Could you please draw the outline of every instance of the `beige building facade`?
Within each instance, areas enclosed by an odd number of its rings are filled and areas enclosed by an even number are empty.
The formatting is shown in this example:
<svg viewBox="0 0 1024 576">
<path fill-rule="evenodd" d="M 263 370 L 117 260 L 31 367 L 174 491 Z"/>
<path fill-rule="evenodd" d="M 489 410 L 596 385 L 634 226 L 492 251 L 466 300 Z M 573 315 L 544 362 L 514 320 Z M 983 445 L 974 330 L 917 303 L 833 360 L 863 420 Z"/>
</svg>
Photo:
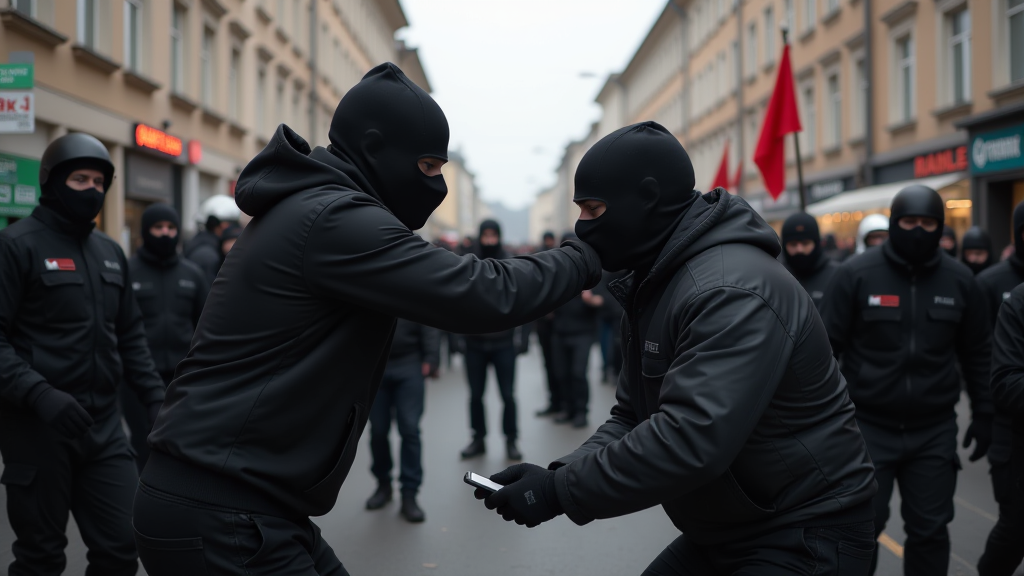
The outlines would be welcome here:
<svg viewBox="0 0 1024 576">
<path fill-rule="evenodd" d="M 773 89 L 783 45 L 780 28 L 787 27 L 796 92 L 804 131 L 799 135 L 807 210 L 819 217 L 823 230 L 849 243 L 862 216 L 886 211 L 894 193 L 911 181 L 922 181 L 938 189 L 947 202 L 947 222 L 961 233 L 973 223 L 988 227 L 998 248 L 1009 243 L 1008 213 L 1024 196 L 1024 1 L 1013 0 L 671 0 L 625 69 L 609 78 L 597 97 L 604 115 L 582 144 L 584 151 L 598 139 L 623 125 L 653 119 L 672 131 L 685 146 L 694 164 L 697 190 L 708 190 L 727 146 L 731 190 L 740 194 L 774 226 L 800 208 L 793 137 L 787 139 L 787 190 L 776 201 L 766 194 L 753 157 L 765 109 Z M 571 198 L 571 173 L 559 193 Z M 567 159 L 560 170 L 564 170 L 576 168 Z"/>
<path fill-rule="evenodd" d="M 232 194 L 236 177 L 248 161 L 264 147 L 280 123 L 287 124 L 314 146 L 327 144 L 328 125 L 339 100 L 370 68 L 386 60 L 398 63 L 415 82 L 430 90 L 416 51 L 395 40 L 395 32 L 409 24 L 397 0 L 0 0 L 0 62 L 30 62 L 34 65 L 35 131 L 29 134 L 0 134 L 0 154 L 37 161 L 50 141 L 70 131 L 88 132 L 101 139 L 110 151 L 118 172 L 100 218 L 101 228 L 130 250 L 136 244 L 140 212 L 153 201 L 167 202 L 180 209 L 186 234 L 196 231 L 200 203 L 214 194 Z"/>
</svg>

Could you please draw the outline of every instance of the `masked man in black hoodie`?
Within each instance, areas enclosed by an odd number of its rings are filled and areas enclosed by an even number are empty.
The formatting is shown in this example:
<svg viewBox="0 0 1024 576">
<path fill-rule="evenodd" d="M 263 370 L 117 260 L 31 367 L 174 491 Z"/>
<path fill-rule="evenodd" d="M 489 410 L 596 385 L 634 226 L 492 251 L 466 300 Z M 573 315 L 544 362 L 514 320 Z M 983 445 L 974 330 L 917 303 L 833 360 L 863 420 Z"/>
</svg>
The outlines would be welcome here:
<svg viewBox="0 0 1024 576">
<path fill-rule="evenodd" d="M 151 452 L 135 499 L 134 524 L 140 556 L 150 576 L 253 574 L 339 575 L 347 573 L 310 518 L 330 512 L 350 467 L 388 358 L 396 316 L 456 333 L 495 332 L 533 321 L 600 280 L 600 259 L 581 242 L 523 258 L 482 260 L 436 248 L 415 234 L 447 194 L 440 168 L 447 156 L 448 124 L 439 106 L 390 62 L 372 69 L 340 102 L 331 125 L 329 148 L 312 148 L 290 128 L 281 124 L 265 149 L 240 174 L 235 196 L 241 210 L 253 217 L 226 258 L 202 316 L 188 356 L 180 363 L 150 440 Z"/>
<path fill-rule="evenodd" d="M 854 419 L 854 409 L 811 298 L 776 259 L 781 249 L 776 234 L 743 200 L 720 189 L 703 196 L 695 190 L 691 161 L 676 139 L 658 123 L 646 122 L 618 130 L 598 142 L 582 159 L 575 177 L 575 202 L 582 208 L 575 232 L 599 252 L 605 267 L 633 271 L 610 287 L 627 311 L 622 323 L 624 362 L 610 419 L 578 450 L 545 468 L 521 463 L 491 477 L 506 487 L 485 498 L 485 504 L 508 520 L 533 527 L 564 512 L 576 524 L 628 514 L 661 504 L 682 534 L 650 566 L 644 574 L 836 574 L 841 562 L 845 574 L 864 574 L 873 550 L 871 495 L 876 491 L 871 464 Z"/>
<path fill-rule="evenodd" d="M 895 481 L 899 481 L 906 534 L 904 569 L 905 575 L 946 574 L 951 546 L 947 526 L 954 516 L 953 499 L 959 462 L 956 450 L 957 431 L 955 407 L 961 396 L 961 380 L 956 367 L 958 359 L 970 399 L 973 419 L 964 437 L 964 447 L 976 440 L 972 462 L 984 456 L 991 442 L 993 409 L 989 387 L 990 328 L 985 306 L 970 270 L 940 250 L 944 211 L 943 201 L 936 191 L 918 184 L 901 189 L 892 202 L 888 240 L 879 249 L 869 250 L 839 266 L 822 313 L 833 349 L 840 358 L 856 408 L 858 421 L 876 468 L 879 490 L 874 500 L 876 536 L 883 531 L 889 516 L 889 503 Z"/>
<path fill-rule="evenodd" d="M 819 309 L 838 265 L 834 260 L 825 256 L 821 247 L 821 239 L 818 225 L 813 216 L 803 212 L 799 212 L 787 218 L 782 227 L 782 238 L 784 261 L 786 265 L 811 297 L 815 305 Z"/>
<path fill-rule="evenodd" d="M 1011 457 L 1014 441 L 1013 425 L 1015 414 L 1009 405 L 996 399 L 992 443 L 987 455 L 990 465 L 995 499 L 999 505 L 999 519 L 988 538 L 985 550 L 977 565 L 981 576 L 1011 574 L 1024 558 L 1024 500 L 1015 498 L 1015 491 L 1018 481 L 1012 470 Z M 997 318 L 1004 303 L 1010 299 L 1012 291 L 1024 282 L 1024 201 L 1015 206 L 1013 214 L 1013 235 L 1014 251 L 1009 258 L 982 271 L 976 277 L 993 327 L 997 327 Z M 1020 342 L 1018 336 L 1006 342 L 993 341 L 993 370 L 1001 348 L 1005 353 L 1014 352 L 1014 341 Z M 1024 455 L 1024 433 L 1016 441 L 1021 444 L 1018 451 Z M 1013 364 L 1012 360 L 1004 354 L 1003 363 Z M 1018 367 L 1021 358 L 1016 359 Z"/>
<path fill-rule="evenodd" d="M 45 149 L 40 166 L 41 205 L 28 217 L 0 231 L 0 429 L 0 454 L 5 465 L 1 479 L 7 490 L 7 512 L 15 537 L 10 575 L 60 575 L 65 567 L 65 530 L 72 511 L 88 551 L 88 575 L 130 576 L 136 574 L 138 564 L 131 526 L 132 497 L 138 476 L 122 426 L 116 391 L 122 382 L 131 387 L 151 423 L 164 397 L 164 388 L 149 352 L 141 314 L 125 277 L 129 265 L 119 244 L 93 228 L 115 172 L 104 144 L 88 134 L 74 133 L 56 139 Z"/>
<path fill-rule="evenodd" d="M 963 236 L 961 244 L 961 258 L 963 262 L 976 276 L 992 264 L 992 245 L 988 233 L 978 226 L 972 226 Z"/>
<path fill-rule="evenodd" d="M 175 368 L 188 352 L 194 331 L 202 312 L 209 289 L 206 274 L 196 265 L 178 255 L 180 219 L 174 208 L 165 204 L 155 204 L 146 208 L 141 217 L 141 233 L 143 244 L 129 261 L 129 280 L 142 314 L 148 345 L 161 378 L 166 385 L 172 380 Z M 143 406 L 127 387 L 121 387 L 119 397 L 124 417 L 131 432 L 131 444 L 135 452 L 136 462 L 140 474 L 150 451 L 146 440 L 152 424 Z"/>
</svg>

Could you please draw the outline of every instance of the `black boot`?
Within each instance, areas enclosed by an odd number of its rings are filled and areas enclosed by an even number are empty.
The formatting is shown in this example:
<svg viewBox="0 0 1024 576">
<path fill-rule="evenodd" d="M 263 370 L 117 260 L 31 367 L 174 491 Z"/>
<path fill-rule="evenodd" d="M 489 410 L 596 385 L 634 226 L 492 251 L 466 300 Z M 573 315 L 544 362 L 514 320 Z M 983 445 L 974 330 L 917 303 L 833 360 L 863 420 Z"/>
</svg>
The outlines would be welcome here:
<svg viewBox="0 0 1024 576">
<path fill-rule="evenodd" d="M 461 451 L 461 459 L 468 459 L 483 455 L 486 451 L 486 447 L 483 438 L 474 438 L 472 442 L 467 447 Z"/>
<path fill-rule="evenodd" d="M 561 412 L 560 408 L 554 405 L 550 405 L 542 410 L 536 411 L 535 415 L 539 417 L 550 416 L 558 414 Z"/>
<path fill-rule="evenodd" d="M 573 428 L 584 428 L 588 425 L 587 418 L 585 413 L 578 413 L 572 420 L 571 424 Z"/>
<path fill-rule="evenodd" d="M 574 415 L 567 412 L 565 412 L 556 416 L 553 421 L 558 424 L 564 424 L 572 422 L 574 419 Z"/>
<path fill-rule="evenodd" d="M 403 518 L 411 523 L 422 523 L 425 519 L 425 515 L 421 508 L 417 505 L 415 493 L 409 492 L 410 493 L 402 492 L 402 501 L 400 513 Z"/>
<path fill-rule="evenodd" d="M 507 440 L 506 446 L 508 459 L 518 461 L 523 459 L 522 453 L 519 450 L 516 445 L 516 441 L 512 439 Z"/>
<path fill-rule="evenodd" d="M 392 488 L 388 485 L 380 484 L 377 490 L 367 501 L 365 506 L 367 510 L 376 510 L 382 508 L 392 500 Z"/>
</svg>

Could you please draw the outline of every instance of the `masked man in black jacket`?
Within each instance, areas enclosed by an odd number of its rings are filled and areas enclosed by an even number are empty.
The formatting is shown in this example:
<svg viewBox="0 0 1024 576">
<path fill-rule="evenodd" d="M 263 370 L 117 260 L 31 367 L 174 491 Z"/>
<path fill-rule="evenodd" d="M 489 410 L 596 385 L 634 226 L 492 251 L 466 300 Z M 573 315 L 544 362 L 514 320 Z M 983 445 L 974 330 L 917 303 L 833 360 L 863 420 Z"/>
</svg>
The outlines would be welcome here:
<svg viewBox="0 0 1024 576">
<path fill-rule="evenodd" d="M 683 533 L 650 566 L 644 574 L 812 574 L 836 574 L 839 562 L 850 575 L 866 572 L 873 549 L 871 498 L 876 489 L 870 461 L 854 420 L 854 409 L 812 300 L 776 258 L 781 251 L 776 233 L 741 199 L 719 189 L 704 196 L 693 190 L 694 178 L 690 160 L 676 139 L 658 123 L 646 122 L 618 130 L 598 142 L 582 159 L 575 177 L 575 202 L 582 208 L 575 232 L 602 256 L 605 268 L 633 270 L 610 288 L 627 311 L 621 326 L 626 354 L 610 419 L 577 451 L 543 468 L 530 464 L 519 464 L 491 477 L 506 487 L 485 498 L 485 504 L 507 519 L 533 527 L 564 512 L 576 524 L 633 513 L 660 504 Z"/>
<path fill-rule="evenodd" d="M 978 226 L 973 226 L 963 235 L 961 246 L 961 261 L 976 275 L 977 275 L 993 264 L 992 251 L 992 245 L 988 233 Z"/>
<path fill-rule="evenodd" d="M 141 557 L 150 576 L 193 574 L 341 575 L 347 573 L 310 518 L 330 512 L 352 464 L 359 439 L 385 369 L 397 316 L 456 333 L 495 332 L 533 321 L 600 280 L 600 259 L 581 242 L 523 258 L 481 260 L 435 247 L 414 234 L 443 200 L 447 190 L 440 168 L 447 156 L 448 124 L 438 104 L 390 62 L 372 69 L 340 102 L 331 125 L 329 148 L 312 148 L 290 128 L 281 124 L 265 149 L 242 170 L 236 190 L 238 207 L 253 217 L 226 258 L 199 323 L 190 353 L 179 365 L 150 440 L 151 451 L 136 498 L 133 520 Z"/>
<path fill-rule="evenodd" d="M 825 256 L 821 247 L 821 239 L 817 221 L 810 214 L 799 212 L 787 218 L 782 227 L 782 238 L 784 261 L 788 268 L 811 297 L 816 307 L 820 309 L 823 299 L 838 265 L 834 260 Z"/>
<path fill-rule="evenodd" d="M 989 536 L 984 553 L 978 563 L 979 575 L 984 576 L 1011 574 L 1024 558 L 1024 504 L 1015 495 L 1015 487 L 1020 477 L 1019 473 L 1015 478 L 1012 470 L 1011 455 L 1014 443 L 1013 424 L 1015 414 L 1007 403 L 994 398 L 995 414 L 992 443 L 987 455 L 990 465 L 995 499 L 999 505 L 999 519 Z M 984 270 L 977 275 L 976 279 L 986 303 L 988 316 L 996 328 L 1001 306 L 1010 299 L 1013 290 L 1024 282 L 1024 201 L 1015 206 L 1013 214 L 1013 233 L 1014 251 L 1009 258 Z M 1012 340 L 1001 342 L 993 338 L 993 369 L 1000 350 L 1004 354 L 1004 361 L 1009 358 L 1005 354 L 1013 352 Z M 1024 452 L 1024 438 L 1018 437 L 1017 442 Z M 1008 312 L 1007 322 L 1014 320 L 1012 314 Z M 1016 319 L 1016 326 L 1020 327 L 1020 321 Z M 1018 366 L 1022 357 L 1017 357 Z"/>
<path fill-rule="evenodd" d="M 143 244 L 129 261 L 129 280 L 142 314 L 148 346 L 162 380 L 167 385 L 172 380 L 175 368 L 187 353 L 209 290 L 206 274 L 196 265 L 178 255 L 180 219 L 176 211 L 166 204 L 154 204 L 145 209 L 141 219 L 141 233 Z M 131 444 L 135 452 L 136 462 L 140 474 L 150 451 L 146 440 L 152 423 L 138 399 L 125 387 L 121 387 L 119 397 L 124 417 L 131 432 Z"/>
<path fill-rule="evenodd" d="M 117 406 L 117 386 L 123 381 L 132 388 L 151 423 L 164 397 L 164 388 L 148 351 L 142 317 L 125 277 L 129 267 L 121 247 L 109 237 L 93 229 L 115 171 L 104 144 L 88 134 L 76 133 L 57 138 L 43 153 L 40 169 L 41 202 L 31 215 L 0 232 L 0 376 L 0 451 L 5 465 L 1 481 L 7 488 L 7 513 L 16 537 L 10 575 L 61 575 L 66 563 L 64 552 L 69 511 L 73 512 L 89 554 L 86 574 L 135 575 L 138 565 L 131 526 L 132 497 L 138 479 Z"/>
<path fill-rule="evenodd" d="M 953 499 L 959 462 L 956 450 L 957 430 L 955 409 L 962 388 L 956 366 L 958 358 L 972 405 L 973 420 L 965 435 L 964 445 L 977 441 L 971 461 L 984 457 L 991 441 L 993 408 L 988 383 L 990 344 L 989 322 L 981 295 L 969 269 L 946 254 L 939 248 L 944 216 L 943 200 L 933 189 L 914 184 L 901 190 L 892 202 L 888 240 L 881 247 L 870 249 L 843 264 L 836 274 L 822 313 L 832 346 L 841 361 L 857 411 L 857 418 L 875 465 L 879 488 L 875 498 L 876 536 L 882 532 L 889 517 L 889 502 L 895 480 L 900 483 L 906 532 L 904 571 L 907 575 L 947 573 L 950 551 L 947 525 L 954 516 Z"/>
</svg>

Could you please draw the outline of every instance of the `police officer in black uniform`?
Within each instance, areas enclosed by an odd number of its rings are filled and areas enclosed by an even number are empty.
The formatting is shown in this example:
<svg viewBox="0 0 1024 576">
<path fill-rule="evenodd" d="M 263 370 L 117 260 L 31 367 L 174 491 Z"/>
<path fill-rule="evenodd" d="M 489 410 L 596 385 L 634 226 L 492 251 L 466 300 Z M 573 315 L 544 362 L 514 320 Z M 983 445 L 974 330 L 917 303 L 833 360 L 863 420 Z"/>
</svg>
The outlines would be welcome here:
<svg viewBox="0 0 1024 576">
<path fill-rule="evenodd" d="M 821 245 L 820 231 L 816 220 L 809 214 L 801 212 L 789 216 L 783 224 L 782 236 L 784 264 L 797 279 L 801 285 L 808 293 L 819 310 L 829 284 L 838 267 L 838 263 L 824 255 Z"/>
<path fill-rule="evenodd" d="M 148 345 L 158 372 L 165 385 L 170 383 L 176 366 L 187 353 L 209 290 L 205 273 L 195 264 L 179 256 L 177 250 L 180 238 L 180 217 L 173 208 L 165 204 L 153 204 L 144 211 L 141 220 L 141 233 L 143 244 L 129 261 L 129 280 L 142 313 Z M 123 414 L 131 432 L 131 444 L 135 452 L 137 464 L 140 474 L 150 450 L 146 441 L 151 423 L 144 407 L 127 388 L 122 387 L 119 393 Z"/>
<path fill-rule="evenodd" d="M 979 574 L 983 576 L 1009 574 L 1024 560 L 1024 516 L 1020 501 L 1014 501 L 1014 480 L 1011 462 L 1011 456 L 1014 439 L 1013 430 L 1014 414 L 1005 403 L 996 400 L 992 444 L 988 453 L 995 499 L 999 505 L 999 519 L 989 536 L 984 553 L 978 563 Z M 1013 229 L 1014 251 L 1009 258 L 982 271 L 976 278 L 988 308 L 988 315 L 995 327 L 1003 303 L 1009 300 L 1014 289 L 1024 282 L 1024 201 L 1016 206 L 1013 215 Z M 1007 347 L 1007 343 L 993 340 L 993 369 L 997 363 L 998 349 Z M 1024 442 L 1019 448 L 1024 449 Z"/>
<path fill-rule="evenodd" d="M 956 452 L 956 407 L 962 386 L 955 366 L 958 358 L 971 400 L 973 420 L 965 435 L 965 445 L 976 440 L 972 461 L 983 457 L 991 441 L 992 405 L 988 382 L 990 345 L 989 322 L 971 271 L 939 249 L 944 213 L 942 198 L 933 190 L 917 184 L 901 189 L 892 202 L 889 239 L 878 249 L 871 249 L 839 266 L 822 313 L 834 352 L 841 358 L 842 366 L 857 411 L 856 416 L 876 469 L 879 491 L 875 497 L 876 537 L 886 526 L 894 480 L 900 483 L 906 532 L 904 571 L 907 575 L 947 573 L 950 551 L 947 526 L 954 514 L 953 499 L 959 462 Z"/>
<path fill-rule="evenodd" d="M 137 573 L 137 559 L 131 523 L 132 501 L 138 479 L 117 408 L 117 387 L 122 378 L 131 387 L 153 421 L 165 395 L 147 346 L 142 317 L 126 279 L 127 260 L 118 244 L 93 228 L 115 171 L 106 149 L 95 137 L 76 132 L 53 141 L 43 154 L 40 169 L 41 205 L 29 216 L 0 232 L 0 275 L 5 289 L 0 290 L 0 451 L 5 467 L 0 481 L 6 486 L 8 518 L 16 536 L 9 575 L 60 575 L 65 567 L 65 529 L 71 511 L 89 550 L 87 576 L 128 576 Z"/>
</svg>

